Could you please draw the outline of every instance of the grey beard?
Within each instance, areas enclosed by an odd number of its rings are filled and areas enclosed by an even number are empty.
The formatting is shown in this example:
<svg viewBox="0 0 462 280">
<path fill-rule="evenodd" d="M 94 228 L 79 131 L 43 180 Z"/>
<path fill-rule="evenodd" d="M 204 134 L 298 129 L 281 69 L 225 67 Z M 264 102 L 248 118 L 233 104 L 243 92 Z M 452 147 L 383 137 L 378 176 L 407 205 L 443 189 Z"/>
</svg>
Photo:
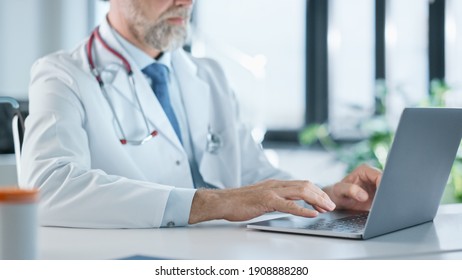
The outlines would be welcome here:
<svg viewBox="0 0 462 280">
<path fill-rule="evenodd" d="M 185 42 L 188 34 L 187 27 L 172 26 L 164 22 L 164 23 L 154 26 L 148 29 L 145 36 L 145 42 L 155 49 L 162 51 L 172 51 L 178 48 L 181 48 Z"/>
</svg>

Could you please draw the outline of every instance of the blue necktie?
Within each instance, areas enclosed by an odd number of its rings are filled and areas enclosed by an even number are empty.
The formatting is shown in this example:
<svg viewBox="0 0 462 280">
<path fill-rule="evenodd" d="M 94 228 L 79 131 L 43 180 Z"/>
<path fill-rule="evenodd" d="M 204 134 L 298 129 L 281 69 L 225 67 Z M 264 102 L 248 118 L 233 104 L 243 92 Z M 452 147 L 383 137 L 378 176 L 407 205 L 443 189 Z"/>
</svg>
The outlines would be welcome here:
<svg viewBox="0 0 462 280">
<path fill-rule="evenodd" d="M 141 71 L 151 79 L 151 86 L 157 98 L 170 122 L 181 143 L 182 141 L 181 133 L 178 121 L 174 112 L 170 99 L 168 85 L 168 69 L 165 65 L 158 63 L 153 63 L 144 68 L 144 69 Z"/>
</svg>

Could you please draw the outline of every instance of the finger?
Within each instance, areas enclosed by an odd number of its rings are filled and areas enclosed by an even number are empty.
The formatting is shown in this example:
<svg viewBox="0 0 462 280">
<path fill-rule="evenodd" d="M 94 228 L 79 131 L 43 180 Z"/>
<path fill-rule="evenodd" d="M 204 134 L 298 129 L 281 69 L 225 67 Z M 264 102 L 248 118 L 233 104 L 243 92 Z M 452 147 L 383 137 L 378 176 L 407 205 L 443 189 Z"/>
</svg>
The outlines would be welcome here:
<svg viewBox="0 0 462 280">
<path fill-rule="evenodd" d="M 291 181 L 283 181 L 271 180 L 270 183 L 272 183 L 270 186 L 277 195 L 283 198 L 293 200 L 303 200 L 307 203 L 313 206 L 317 206 L 319 212 L 322 208 L 322 212 L 331 211 L 336 207 L 335 203 L 331 199 L 324 191 L 317 186 L 308 181 L 293 180 Z"/>
<path fill-rule="evenodd" d="M 297 189 L 305 189 L 303 190 L 309 189 L 309 191 L 316 195 L 320 196 L 326 200 L 330 200 L 329 196 L 318 186 L 310 182 L 311 181 L 285 181 L 284 190 Z"/>
<path fill-rule="evenodd" d="M 381 180 L 382 172 L 379 170 L 366 164 L 362 164 L 358 169 L 359 173 L 359 176 L 362 182 L 367 183 L 373 184 L 377 186 Z"/>
<path fill-rule="evenodd" d="M 369 195 L 364 189 L 357 185 L 353 184 L 339 184 L 337 188 L 336 189 L 336 195 L 353 199 L 360 202 L 364 202 L 368 200 L 369 199 Z"/>
<path fill-rule="evenodd" d="M 293 200 L 303 200 L 311 205 L 327 211 L 332 211 L 336 207 L 335 203 L 331 200 L 329 196 L 319 188 L 311 183 L 306 182 L 301 185 L 296 185 L 295 187 L 282 189 L 279 193 L 280 196 L 286 198 Z"/>
<path fill-rule="evenodd" d="M 313 206 L 314 209 L 321 213 L 326 213 L 327 211 L 317 206 Z"/>
<path fill-rule="evenodd" d="M 278 211 L 295 215 L 310 218 L 315 217 L 318 215 L 318 211 L 305 208 L 298 205 L 294 201 L 290 200 L 282 199 L 278 199 L 274 201 L 273 206 L 276 211 Z"/>
</svg>

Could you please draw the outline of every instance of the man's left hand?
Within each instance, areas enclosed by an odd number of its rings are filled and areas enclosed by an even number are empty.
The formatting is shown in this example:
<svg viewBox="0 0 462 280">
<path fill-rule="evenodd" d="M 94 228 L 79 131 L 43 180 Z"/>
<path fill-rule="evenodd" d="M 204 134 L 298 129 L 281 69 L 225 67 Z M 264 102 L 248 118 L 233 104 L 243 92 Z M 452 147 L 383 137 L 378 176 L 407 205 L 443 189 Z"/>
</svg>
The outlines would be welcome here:
<svg viewBox="0 0 462 280">
<path fill-rule="evenodd" d="M 329 196 L 333 202 L 337 205 L 336 209 L 342 209 L 366 211 L 370 209 L 373 200 L 382 175 L 381 171 L 368 165 L 364 164 L 357 168 L 338 183 L 323 189 Z"/>
</svg>

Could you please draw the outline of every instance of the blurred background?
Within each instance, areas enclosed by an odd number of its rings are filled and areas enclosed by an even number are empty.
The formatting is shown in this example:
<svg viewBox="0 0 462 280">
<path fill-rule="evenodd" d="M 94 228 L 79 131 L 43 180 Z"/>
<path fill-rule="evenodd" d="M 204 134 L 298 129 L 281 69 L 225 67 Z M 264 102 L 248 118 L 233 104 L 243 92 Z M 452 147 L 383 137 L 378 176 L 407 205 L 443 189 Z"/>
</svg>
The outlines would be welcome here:
<svg viewBox="0 0 462 280">
<path fill-rule="evenodd" d="M 409 106 L 447 106 L 458 107 L 462 104 L 462 1 L 457 0 L 196 0 L 191 26 L 191 35 L 185 48 L 195 56 L 215 58 L 223 66 L 240 102 L 243 120 L 251 127 L 255 140 L 263 143 L 272 162 L 293 173 L 323 183 L 338 179 L 352 166 L 360 160 L 370 161 L 380 166 L 381 160 L 374 146 L 366 148 L 369 157 L 345 159 L 339 148 L 346 146 L 358 155 L 356 148 L 378 132 L 386 135 L 381 146 L 386 148 L 403 108 Z M 64 0 L 0 0 L 0 96 L 10 96 L 20 100 L 22 113 L 27 114 L 29 71 L 32 64 L 39 57 L 61 49 L 69 50 L 86 38 L 108 11 L 108 3 L 96 0 L 68 1 Z M 0 104 L 0 148 L 4 165 L 15 165 L 8 159 L 13 151 L 9 125 L 11 112 L 8 105 Z M 9 173 L 8 169 L 0 167 L 0 172 Z"/>
</svg>

